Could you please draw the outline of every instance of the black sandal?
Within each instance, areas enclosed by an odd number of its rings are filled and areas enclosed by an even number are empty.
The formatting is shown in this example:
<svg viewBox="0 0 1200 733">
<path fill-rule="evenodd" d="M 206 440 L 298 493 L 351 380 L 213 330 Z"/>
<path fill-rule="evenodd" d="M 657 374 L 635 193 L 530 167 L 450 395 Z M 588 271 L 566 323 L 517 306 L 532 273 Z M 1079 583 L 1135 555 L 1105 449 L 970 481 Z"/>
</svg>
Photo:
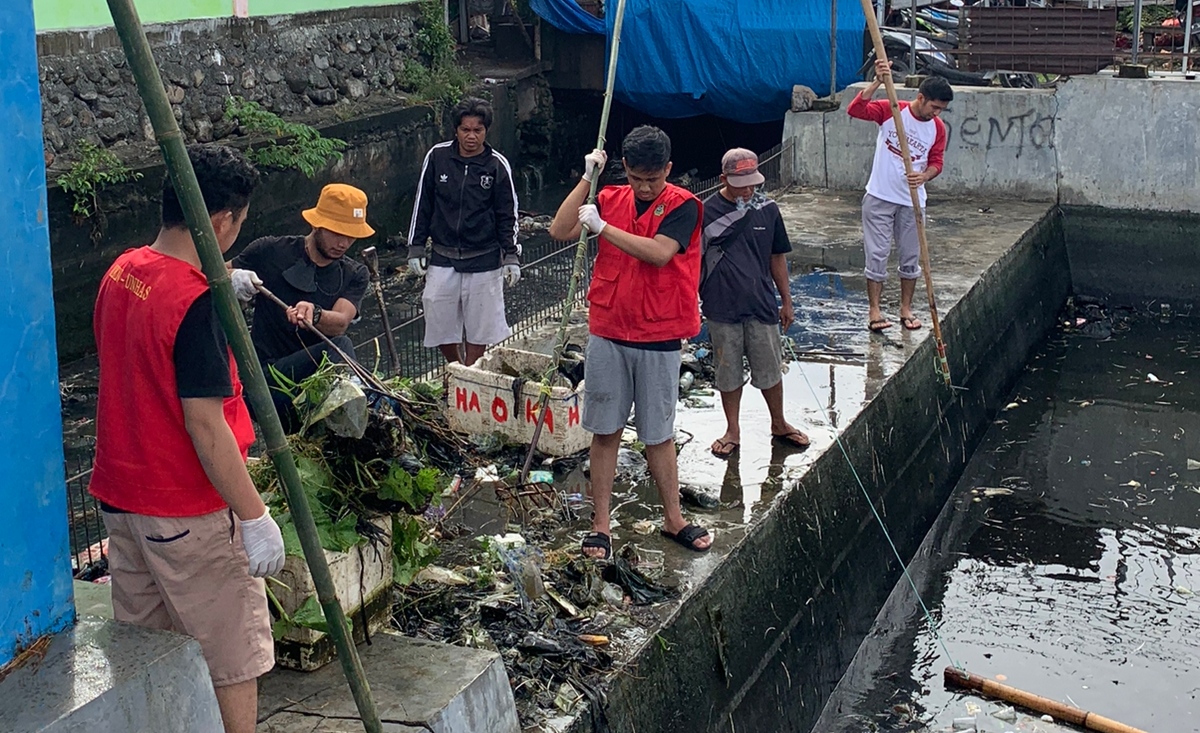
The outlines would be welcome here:
<svg viewBox="0 0 1200 733">
<path fill-rule="evenodd" d="M 598 548 L 604 550 L 604 555 L 601 557 L 597 557 L 584 553 L 586 558 L 600 560 L 607 560 L 611 558 L 612 552 L 612 544 L 610 535 L 601 532 L 593 531 L 585 534 L 581 544 L 582 549 Z"/>
<path fill-rule="evenodd" d="M 695 541 L 709 534 L 708 530 L 695 524 L 688 524 L 677 533 L 672 534 L 664 529 L 660 530 L 662 535 L 695 552 L 705 552 L 712 546 L 706 547 L 698 547 L 694 545 Z"/>
</svg>

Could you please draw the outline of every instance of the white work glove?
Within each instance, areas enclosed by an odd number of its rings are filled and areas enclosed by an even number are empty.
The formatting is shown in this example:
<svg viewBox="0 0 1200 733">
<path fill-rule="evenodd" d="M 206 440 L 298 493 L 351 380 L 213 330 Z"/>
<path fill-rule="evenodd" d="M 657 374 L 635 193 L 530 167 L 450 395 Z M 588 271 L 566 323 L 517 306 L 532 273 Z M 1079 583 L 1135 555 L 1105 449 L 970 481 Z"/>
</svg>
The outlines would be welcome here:
<svg viewBox="0 0 1200 733">
<path fill-rule="evenodd" d="M 409 271 L 419 278 L 426 275 L 426 266 L 424 262 L 424 258 L 415 257 L 408 260 L 408 265 Z"/>
<path fill-rule="evenodd" d="M 599 235 L 608 224 L 600 217 L 597 207 L 593 204 L 585 204 L 579 208 L 579 221 L 587 230 L 593 234 Z"/>
<path fill-rule="evenodd" d="M 258 293 L 257 286 L 262 285 L 262 281 L 254 271 L 245 269 L 233 269 L 231 272 L 231 279 L 234 292 L 239 301 L 246 302 L 252 301 Z"/>
<path fill-rule="evenodd" d="M 503 278 L 507 286 L 511 287 L 516 285 L 519 281 L 521 276 L 520 266 L 515 264 L 507 264 L 502 267 Z"/>
<path fill-rule="evenodd" d="M 583 180 L 588 182 L 592 182 L 597 174 L 603 171 L 607 161 L 607 153 L 602 149 L 597 148 L 585 156 L 584 172 L 582 176 Z"/>
<path fill-rule="evenodd" d="M 258 519 L 240 521 L 244 548 L 248 557 L 250 575 L 254 577 L 265 577 L 277 574 L 283 567 L 285 559 L 285 550 L 280 528 L 270 515 L 269 507 Z"/>
</svg>

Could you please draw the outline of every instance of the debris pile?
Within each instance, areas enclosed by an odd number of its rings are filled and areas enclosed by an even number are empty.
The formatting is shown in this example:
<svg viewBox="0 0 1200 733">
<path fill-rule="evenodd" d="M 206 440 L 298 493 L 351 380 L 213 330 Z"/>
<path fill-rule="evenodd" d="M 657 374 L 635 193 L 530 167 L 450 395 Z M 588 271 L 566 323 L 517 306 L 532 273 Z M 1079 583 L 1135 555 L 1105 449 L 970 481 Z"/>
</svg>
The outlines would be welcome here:
<svg viewBox="0 0 1200 733">
<path fill-rule="evenodd" d="M 380 517 L 391 517 L 393 572 L 396 582 L 407 582 L 437 556 L 432 518 L 450 481 L 444 469 L 462 462 L 457 440 L 447 441 L 436 396 L 429 387 L 396 382 L 388 386 L 395 391 L 386 397 L 367 391 L 344 365 L 325 362 L 313 376 L 299 383 L 277 382 L 290 391 L 302 425 L 299 433 L 288 438 L 324 550 L 344 553 L 358 546 L 386 546 L 386 533 L 378 527 Z M 287 555 L 303 556 L 302 547 L 274 466 L 267 458 L 256 458 L 248 463 L 250 474 L 281 528 Z M 286 616 L 277 602 L 272 605 L 279 621 L 318 629 L 324 621 L 313 597 L 311 619 L 302 614 Z M 277 635 L 287 631 L 277 626 Z"/>
<path fill-rule="evenodd" d="M 496 651 L 502 656 L 512 685 L 522 725 L 527 728 L 556 715 L 570 715 L 586 704 L 600 720 L 600 684 L 614 670 L 611 650 L 644 641 L 652 619 L 646 607 L 677 596 L 678 592 L 653 578 L 662 571 L 662 557 L 628 544 L 609 564 L 580 558 L 574 542 L 561 549 L 544 552 L 516 533 L 479 538 L 476 552 L 466 555 L 458 568 L 429 567 L 409 586 L 397 589 L 393 625 L 406 635 Z"/>
</svg>

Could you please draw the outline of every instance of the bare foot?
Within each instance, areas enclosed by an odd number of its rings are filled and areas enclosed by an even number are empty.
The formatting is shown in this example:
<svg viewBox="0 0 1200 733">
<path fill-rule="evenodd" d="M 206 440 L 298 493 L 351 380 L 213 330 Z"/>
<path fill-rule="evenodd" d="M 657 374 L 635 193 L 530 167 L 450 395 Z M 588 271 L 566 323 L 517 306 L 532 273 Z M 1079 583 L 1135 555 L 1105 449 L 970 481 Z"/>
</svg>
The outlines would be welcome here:
<svg viewBox="0 0 1200 733">
<path fill-rule="evenodd" d="M 719 458 L 727 458 L 735 452 L 740 446 L 740 438 L 739 434 L 728 430 L 723 436 L 714 441 L 710 449 L 713 454 Z"/>
<path fill-rule="evenodd" d="M 584 556 L 593 559 L 610 559 L 612 552 L 611 529 L 607 520 L 601 522 L 594 516 L 592 530 L 584 536 L 581 547 Z"/>
</svg>

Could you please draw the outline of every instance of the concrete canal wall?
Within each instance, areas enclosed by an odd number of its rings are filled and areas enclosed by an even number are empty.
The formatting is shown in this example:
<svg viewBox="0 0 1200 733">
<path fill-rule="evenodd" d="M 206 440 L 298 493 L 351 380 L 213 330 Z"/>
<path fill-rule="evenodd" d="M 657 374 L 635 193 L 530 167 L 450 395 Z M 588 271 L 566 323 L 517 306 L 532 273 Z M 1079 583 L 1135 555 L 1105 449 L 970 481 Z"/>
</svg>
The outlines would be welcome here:
<svg viewBox="0 0 1200 733">
<path fill-rule="evenodd" d="M 386 248 L 389 237 L 406 232 L 422 159 L 430 146 L 450 136 L 441 103 L 426 104 L 407 91 L 406 75 L 422 59 L 419 6 L 411 3 L 269 17 L 195 19 L 146 28 L 177 118 L 187 141 L 248 144 L 224 116 L 226 99 L 238 94 L 289 120 L 313 125 L 325 135 L 347 141 L 343 159 L 308 178 L 294 170 L 270 170 L 254 198 L 238 247 L 262 235 L 302 233 L 308 230 L 299 213 L 314 203 L 324 183 L 349 182 L 365 189 L 370 199 L 369 218 L 379 234 L 371 243 Z M 67 363 L 92 351 L 91 308 L 102 271 L 122 250 L 151 241 L 158 226 L 158 199 L 164 170 L 117 37 L 110 27 L 83 31 L 50 31 L 37 35 L 45 163 L 49 179 L 48 204 L 60 356 Z M 545 121 L 551 116 L 548 90 L 540 77 L 514 75 L 479 85 L 477 93 L 490 98 L 497 113 L 488 140 L 512 162 L 519 190 L 535 171 L 522 171 L 523 159 L 546 158 Z M 72 214 L 72 198 L 54 182 L 78 156 L 82 140 L 104 145 L 143 177 L 134 183 L 103 188 L 98 196 L 103 215 L 79 222 Z"/>
<path fill-rule="evenodd" d="M 630 674 L 618 676 L 608 694 L 607 719 L 613 730 L 809 731 L 899 577 L 899 568 L 840 450 L 830 449 L 817 459 L 795 486 L 775 499 L 769 511 L 686 602 L 642 652 Z M 943 326 L 958 390 L 950 390 L 930 372 L 936 349 L 928 338 L 841 435 L 904 557 L 911 557 L 940 510 L 972 450 L 1029 357 L 1048 332 L 1071 286 L 1061 218 L 1053 209 L 1003 254 L 944 316 Z"/>
<path fill-rule="evenodd" d="M 1074 205 L 1170 211 L 1200 210 L 1200 182 L 1197 175 L 1197 139 L 1200 135 L 1200 88 L 1194 83 L 1170 79 L 1130 80 L 1099 75 L 1070 78 L 1054 90 L 955 87 L 955 99 L 942 117 L 950 127 L 945 172 L 929 186 L 931 194 L 945 196 L 991 195 Z M 872 123 L 851 119 L 844 108 L 862 84 L 844 90 L 842 109 L 826 112 L 789 113 L 785 122 L 783 140 L 795 138 L 789 180 L 800 185 L 837 189 L 862 189 L 868 177 L 876 137 Z M 913 99 L 916 90 L 901 89 L 900 98 Z"/>
</svg>

